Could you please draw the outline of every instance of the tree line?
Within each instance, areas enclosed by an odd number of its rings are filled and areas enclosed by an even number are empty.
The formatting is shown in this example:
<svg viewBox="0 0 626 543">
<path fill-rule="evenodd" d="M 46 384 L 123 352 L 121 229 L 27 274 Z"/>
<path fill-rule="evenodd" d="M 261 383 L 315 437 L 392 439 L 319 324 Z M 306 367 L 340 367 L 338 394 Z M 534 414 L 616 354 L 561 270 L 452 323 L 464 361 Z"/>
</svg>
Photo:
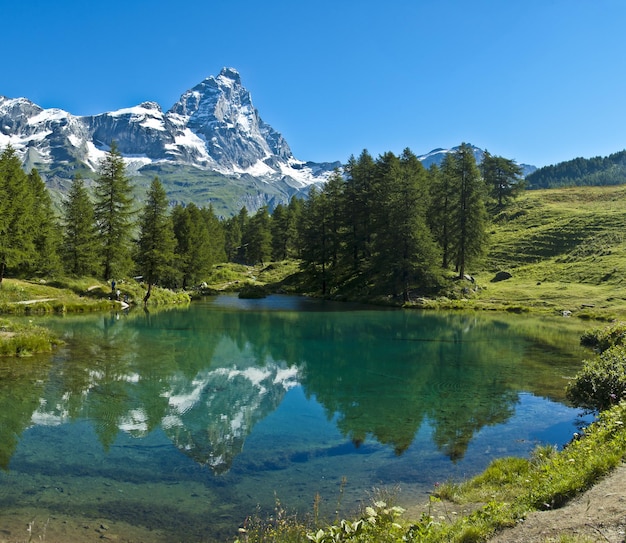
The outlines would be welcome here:
<svg viewBox="0 0 626 543">
<path fill-rule="evenodd" d="M 365 149 L 358 158 L 351 157 L 342 172 L 337 169 L 323 186 L 313 186 L 306 201 L 295 198 L 270 210 L 264 206 L 251 215 L 244 206 L 233 218 L 218 218 L 211 207 L 199 208 L 193 204 L 170 206 L 164 188 L 157 177 L 152 182 L 143 205 L 138 209 L 121 154 L 114 144 L 100 163 L 92 188 L 77 174 L 62 204 L 60 217 L 55 214 L 50 195 L 36 169 L 25 174 L 16 151 L 8 145 L 0 155 L 0 286 L 5 275 L 52 277 L 56 275 L 95 276 L 106 280 L 139 275 L 147 285 L 146 302 L 154 285 L 185 289 L 204 281 L 215 264 L 228 261 L 252 264 L 295 258 L 300 260 L 310 288 L 326 295 L 348 288 L 407 296 L 411 288 L 438 286 L 443 270 L 453 267 L 462 278 L 469 264 L 484 252 L 489 212 L 502 208 L 521 187 L 521 170 L 513 161 L 486 153 L 479 169 L 470 146 L 463 143 L 457 152 L 449 153 L 440 167 L 426 169 L 408 148 L 399 156 L 387 152 L 375 160 Z"/>
<path fill-rule="evenodd" d="M 616 185 L 626 183 L 626 150 L 604 157 L 598 156 L 587 159 L 580 157 L 553 165 L 542 167 L 527 176 L 526 180 L 529 189 L 554 188 L 565 186 L 593 186 Z"/>
</svg>

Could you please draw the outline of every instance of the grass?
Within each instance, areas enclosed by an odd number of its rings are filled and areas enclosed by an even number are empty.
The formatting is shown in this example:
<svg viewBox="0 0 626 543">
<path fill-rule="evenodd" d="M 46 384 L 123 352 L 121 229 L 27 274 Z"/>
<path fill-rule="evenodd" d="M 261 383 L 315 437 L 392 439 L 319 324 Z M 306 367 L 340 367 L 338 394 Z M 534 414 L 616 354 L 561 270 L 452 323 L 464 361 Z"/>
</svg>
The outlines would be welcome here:
<svg viewBox="0 0 626 543">
<path fill-rule="evenodd" d="M 110 285 L 92 278 L 66 278 L 48 282 L 13 279 L 4 279 L 0 288 L 0 314 L 11 316 L 78 313 L 118 310 L 122 308 L 121 303 L 112 295 Z M 45 328 L 33 326 L 22 326 L 5 318 L 0 324 L 0 356 L 21 356 L 41 352 L 50 352 L 58 342 Z M 189 303 L 191 297 L 186 293 L 177 293 L 154 286 L 148 307 L 154 307 Z M 119 281 L 118 287 L 121 291 L 121 298 L 128 297 L 128 302 L 141 305 L 145 290 L 144 286 L 134 281 Z"/>
<path fill-rule="evenodd" d="M 51 352 L 54 346 L 60 344 L 60 341 L 56 338 L 45 328 L 33 325 L 32 323 L 24 324 L 18 324 L 5 319 L 0 319 L 0 356 L 13 356 L 22 357 L 31 355 L 36 353 Z"/>
<path fill-rule="evenodd" d="M 626 186 L 605 187 L 576 187 L 525 192 L 509 208 L 497 215 L 490 231 L 490 244 L 485 258 L 467 271 L 475 278 L 475 284 L 465 282 L 465 288 L 471 290 L 470 295 L 434 299 L 412 305 L 436 309 L 454 309 L 483 310 L 564 314 L 587 319 L 606 321 L 626 317 Z M 513 275 L 511 279 L 498 282 L 492 281 L 497 271 L 507 271 Z"/>
</svg>

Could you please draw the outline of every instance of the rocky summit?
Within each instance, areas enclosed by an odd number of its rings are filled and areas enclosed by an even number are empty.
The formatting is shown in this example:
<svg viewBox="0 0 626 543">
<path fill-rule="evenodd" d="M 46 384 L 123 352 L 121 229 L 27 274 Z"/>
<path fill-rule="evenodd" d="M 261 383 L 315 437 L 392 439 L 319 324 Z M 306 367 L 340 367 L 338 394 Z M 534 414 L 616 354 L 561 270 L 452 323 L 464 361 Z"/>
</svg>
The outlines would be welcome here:
<svg viewBox="0 0 626 543">
<path fill-rule="evenodd" d="M 165 113 L 156 102 L 145 102 L 133 107 L 91 116 L 75 116 L 61 109 L 44 109 L 25 98 L 12 99 L 0 96 L 0 149 L 10 144 L 20 155 L 26 169 L 37 168 L 53 192 L 62 193 L 66 191 L 72 178 L 78 173 L 88 180 L 95 177 L 99 161 L 114 142 L 125 159 L 128 175 L 133 178 L 139 195 L 156 175 L 162 180 L 172 203 L 195 203 L 201 206 L 211 203 L 219 214 L 227 215 L 235 212 L 244 205 L 253 211 L 261 206 L 288 202 L 292 195 L 303 195 L 310 185 L 325 181 L 339 162 L 319 164 L 301 161 L 295 158 L 283 136 L 262 120 L 252 101 L 251 95 L 242 85 L 239 73 L 234 68 L 224 68 L 217 77 L 209 77 L 188 91 Z"/>
</svg>

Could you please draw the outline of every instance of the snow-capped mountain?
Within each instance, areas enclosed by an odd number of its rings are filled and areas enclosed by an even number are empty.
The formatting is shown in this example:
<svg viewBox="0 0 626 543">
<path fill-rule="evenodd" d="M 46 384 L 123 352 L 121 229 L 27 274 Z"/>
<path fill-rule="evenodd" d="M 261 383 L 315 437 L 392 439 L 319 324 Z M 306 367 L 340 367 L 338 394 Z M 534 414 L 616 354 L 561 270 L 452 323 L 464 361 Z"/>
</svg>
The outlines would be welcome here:
<svg viewBox="0 0 626 543">
<path fill-rule="evenodd" d="M 184 167 L 188 183 L 200 178 L 205 179 L 209 171 L 225 183 L 253 184 L 256 190 L 266 194 L 256 200 L 258 204 L 288 200 L 290 196 L 314 183 L 323 182 L 339 163 L 319 164 L 307 163 L 295 158 L 283 136 L 262 120 L 252 102 L 251 94 L 242 86 L 239 73 L 231 68 L 224 68 L 217 77 L 209 77 L 188 91 L 165 113 L 156 102 L 145 102 L 137 106 L 91 116 L 75 116 L 60 109 L 44 109 L 24 98 L 12 99 L 0 96 L 0 149 L 10 144 L 22 158 L 26 168 L 36 167 L 51 186 L 63 186 L 63 179 L 70 180 L 77 171 L 95 172 L 99 161 L 114 142 L 125 159 L 129 175 L 168 176 L 172 166 Z M 263 183 L 269 185 L 266 190 L 259 189 Z M 167 190 L 167 179 L 161 179 Z"/>
<path fill-rule="evenodd" d="M 440 166 L 447 154 L 456 152 L 459 148 L 459 146 L 450 149 L 438 148 L 434 149 L 428 153 L 421 155 L 417 157 L 422 163 L 425 168 L 429 168 L 433 164 Z M 470 144 L 477 164 L 481 163 L 483 159 L 485 151 L 480 148 Z M 524 177 L 537 169 L 535 166 L 524 164 L 518 164 L 522 169 L 522 176 Z"/>
</svg>

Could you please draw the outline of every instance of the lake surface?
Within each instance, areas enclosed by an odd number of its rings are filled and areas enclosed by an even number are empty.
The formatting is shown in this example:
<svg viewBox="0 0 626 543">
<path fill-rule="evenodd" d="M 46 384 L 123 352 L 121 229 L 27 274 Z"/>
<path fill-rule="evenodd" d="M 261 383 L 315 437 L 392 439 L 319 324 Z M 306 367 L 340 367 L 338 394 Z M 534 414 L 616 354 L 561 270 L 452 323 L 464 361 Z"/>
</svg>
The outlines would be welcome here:
<svg viewBox="0 0 626 543">
<path fill-rule="evenodd" d="M 483 470 L 494 457 L 525 456 L 538 444 L 566 444 L 581 422 L 578 411 L 565 405 L 564 386 L 590 354 L 578 346 L 584 325 L 573 319 L 388 310 L 277 295 L 261 300 L 240 300 L 234 296 L 218 296 L 176 310 L 46 318 L 44 322 L 67 342 L 53 355 L 0 361 L 0 534 L 26 541 L 25 525 L 34 520 L 42 526 L 89 531 L 104 525 L 103 529 L 152 534 L 146 541 L 232 541 L 244 519 L 259 509 L 262 515 L 271 513 L 277 498 L 286 509 L 310 512 L 317 494 L 321 500 L 321 513 L 333 519 L 338 508 L 347 516 L 378 492 L 393 492 L 399 504 L 422 503 L 438 482 L 469 477 Z"/>
</svg>

